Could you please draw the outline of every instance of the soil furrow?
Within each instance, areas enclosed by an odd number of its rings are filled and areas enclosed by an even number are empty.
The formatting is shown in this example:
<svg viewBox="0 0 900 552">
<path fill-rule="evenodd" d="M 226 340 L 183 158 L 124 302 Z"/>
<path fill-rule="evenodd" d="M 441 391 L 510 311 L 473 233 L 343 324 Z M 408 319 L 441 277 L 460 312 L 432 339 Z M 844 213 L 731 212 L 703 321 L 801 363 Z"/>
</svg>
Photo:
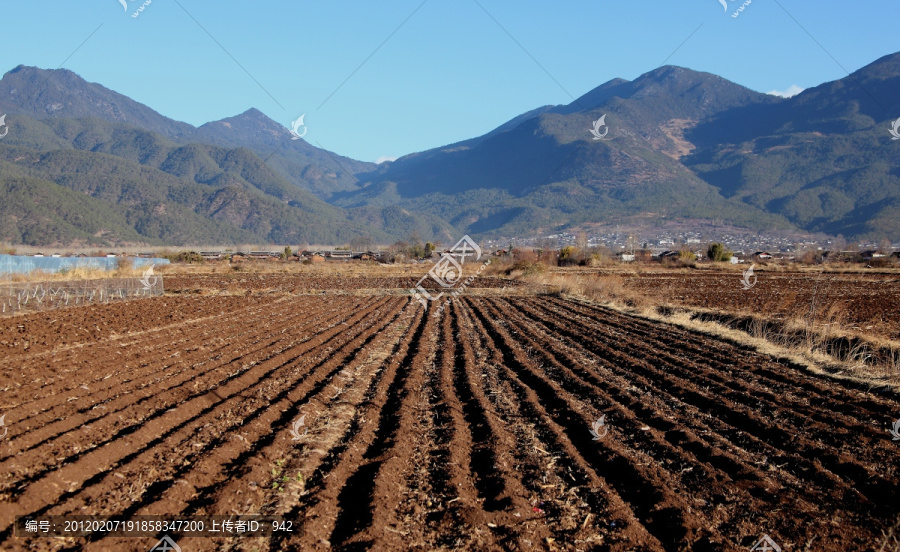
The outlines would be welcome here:
<svg viewBox="0 0 900 552">
<path fill-rule="evenodd" d="M 116 379 L 108 388 L 99 388 L 89 394 L 42 411 L 36 416 L 18 421 L 35 424 L 35 429 L 27 429 L 18 434 L 16 442 L 21 448 L 10 452 L 17 454 L 27 452 L 105 417 L 117 414 L 130 407 L 150 400 L 157 395 L 176 390 L 190 381 L 196 381 L 220 369 L 222 365 L 236 362 L 236 358 L 224 358 L 236 342 L 245 340 L 252 345 L 259 344 L 265 336 L 277 335 L 276 340 L 244 352 L 244 358 L 260 353 L 289 338 L 284 331 L 290 327 L 290 320 L 284 320 L 282 332 L 268 325 L 261 317 L 247 319 L 243 326 L 248 334 L 228 335 L 226 340 L 219 331 L 218 338 L 222 345 L 216 349 L 197 350 L 193 355 L 180 356 L 179 364 L 184 366 L 179 370 L 160 374 L 154 363 L 145 363 L 146 370 L 137 373 L 128 371 L 127 362 L 121 372 L 128 373 L 129 379 Z M 304 321 L 299 329 L 304 331 L 315 328 L 321 317 L 317 315 L 316 319 Z M 59 410 L 70 410 L 74 407 L 76 411 L 60 419 L 59 414 L 53 415 Z M 329 321 L 341 316 L 331 309 L 322 316 L 331 315 Z M 151 388 L 153 392 L 137 398 L 136 394 Z M 30 409 L 41 408 L 40 401 L 29 405 Z M 119 373 L 112 372 L 103 379 L 111 379 Z M 57 448 L 68 449 L 67 444 L 55 444 Z M 41 425 L 43 420 L 59 420 Z M 99 409 L 99 413 L 91 412 Z"/>
<path fill-rule="evenodd" d="M 454 368 L 459 350 L 449 314 L 440 317 L 439 344 L 433 369 L 429 371 L 427 395 L 431 412 L 431 437 L 432 449 L 427 460 L 427 483 L 434 501 L 425 505 L 429 508 L 424 525 L 432 530 L 438 527 L 451 528 L 445 534 L 439 534 L 429 543 L 433 547 L 459 548 L 463 546 L 468 514 L 462 510 L 470 508 L 462 503 L 461 486 L 471 484 L 470 472 L 467 468 L 472 448 L 472 434 L 463 417 L 463 408 L 458 393 L 454 391 L 455 373 Z"/>
<path fill-rule="evenodd" d="M 660 333 L 653 323 L 601 307 L 588 306 L 572 301 L 563 304 L 561 299 L 535 301 L 532 306 L 549 309 L 549 305 L 556 305 L 555 314 L 566 314 L 565 307 L 609 328 L 615 327 L 617 331 L 627 330 L 643 338 L 657 350 L 663 350 L 671 354 L 688 354 L 708 359 L 711 365 L 720 368 L 722 374 L 729 374 L 736 360 L 746 357 L 754 359 L 769 359 L 746 346 L 720 342 L 718 348 L 712 349 L 703 346 L 706 337 L 699 333 L 669 326 L 670 331 Z M 817 395 L 828 401 L 835 401 L 835 407 L 842 409 L 841 413 L 851 417 L 855 420 L 863 420 L 891 405 L 892 399 L 871 394 L 869 386 L 845 380 L 837 380 L 810 372 L 785 360 L 784 366 L 778 361 L 779 371 L 768 368 L 768 362 L 756 364 L 744 361 L 746 372 L 761 379 L 757 382 L 763 387 L 795 392 L 799 390 Z M 804 409 L 816 408 L 820 411 L 824 419 L 828 419 L 829 411 L 814 404 L 792 403 L 803 398 L 789 395 L 781 397 L 785 404 Z M 739 386 L 741 382 L 735 382 L 720 376 L 717 382 Z"/>
<path fill-rule="evenodd" d="M 411 344 L 421 338 L 421 330 L 426 323 L 421 309 L 415 309 L 414 315 L 400 343 L 384 366 L 377 385 L 359 411 L 359 424 L 350 428 L 358 431 L 347 436 L 349 443 L 323 467 L 328 473 L 321 471 L 309 483 L 315 483 L 315 489 L 303 502 L 314 506 L 318 515 L 302 520 L 303 542 L 338 544 L 330 542 L 334 538 L 342 542 L 366 526 L 372 514 L 368 506 L 370 498 L 357 496 L 349 501 L 345 491 L 348 481 L 367 465 L 369 470 L 374 470 L 383 459 L 365 461 L 363 454 L 373 446 L 378 428 L 373 422 L 379 419 L 397 378 L 402 378 L 402 362 L 408 357 Z M 359 509 L 360 520 L 358 525 L 349 513 L 355 507 Z M 406 309 L 413 308 L 413 303 L 407 303 Z"/>
<path fill-rule="evenodd" d="M 740 416 L 757 418 L 752 412 L 734 412 L 741 409 L 720 398 L 706 397 L 701 404 L 705 407 L 697 416 L 694 425 L 706 424 L 725 438 L 753 452 L 745 455 L 748 461 L 763 458 L 762 464 L 770 471 L 766 480 L 777 477 L 781 486 L 792 489 L 791 493 L 769 491 L 759 494 L 771 503 L 789 503 L 796 513 L 794 517 L 785 521 L 789 526 L 784 532 L 816 534 L 816 527 L 821 527 L 821 534 L 827 534 L 830 524 L 821 518 L 822 504 L 831 504 L 831 507 L 850 508 L 861 525 L 875 514 L 889 525 L 893 511 L 890 506 L 893 502 L 889 495 L 894 492 L 892 483 L 873 491 L 870 501 L 860 500 L 853 485 L 843 481 L 823 469 L 817 460 L 809 460 L 791 451 L 787 453 L 775 451 L 763 440 L 748 439 L 746 434 L 724 430 L 721 426 L 732 418 Z M 691 401 L 694 391 L 686 390 L 678 380 L 674 380 L 670 370 L 647 369 L 638 359 L 626 354 L 628 339 L 621 338 L 616 350 L 604 350 L 600 358 L 608 358 L 612 363 L 610 367 L 613 373 L 624 368 L 633 374 L 647 376 L 643 383 L 650 388 L 656 386 L 652 394 L 646 395 L 652 404 L 654 396 L 672 394 L 677 401 L 689 400 L 687 404 L 696 406 L 697 401 Z M 605 348 L 573 326 L 560 327 L 544 315 L 539 315 L 540 322 L 587 351 L 594 351 Z M 647 410 L 647 423 L 662 431 L 673 425 L 668 421 L 660 428 L 652 416 L 652 410 Z M 872 491 L 873 485 L 866 483 L 863 489 Z M 644 406 L 637 402 L 635 408 L 639 411 Z M 690 424 L 673 424 L 682 429 Z M 795 445 L 804 438 L 795 436 Z M 811 482 L 817 482 L 817 488 L 809 486 Z M 800 501 L 799 496 L 807 496 L 806 501 Z M 680 431 L 674 438 L 681 440 Z M 709 415 L 714 412 L 718 413 L 714 418 Z M 694 372 L 703 371 L 695 366 Z M 771 455 L 766 463 L 765 454 Z"/>
<path fill-rule="evenodd" d="M 827 427 L 808 419 L 774 400 L 767 404 L 721 387 L 703 375 L 710 370 L 687 369 L 676 359 L 667 359 L 664 354 L 656 357 L 663 368 L 642 366 L 639 361 L 620 352 L 607 351 L 607 355 L 617 356 L 617 361 L 631 370 L 645 375 L 658 386 L 663 382 L 668 393 L 698 409 L 704 414 L 716 411 L 718 420 L 741 432 L 753 437 L 754 441 L 743 440 L 744 444 L 756 444 L 749 451 L 755 454 L 775 456 L 773 462 L 789 465 L 792 473 L 805 473 L 807 478 L 817 483 L 823 493 L 830 494 L 835 487 L 853 495 L 857 490 L 866 496 L 871 504 L 858 504 L 859 500 L 853 496 L 842 499 L 867 513 L 872 507 L 882 509 L 895 501 L 900 489 L 876 472 L 863 468 L 857 458 L 861 453 L 866 454 L 878 451 L 880 447 L 857 447 L 851 451 L 835 452 L 833 448 L 821 445 L 822 437 L 816 430 L 839 446 L 843 443 L 827 433 Z M 541 317 L 554 330 L 591 349 L 593 343 L 590 336 L 580 334 L 576 326 L 553 322 L 551 317 Z M 810 429 L 810 436 L 791 434 L 781 427 L 787 421 L 786 427 L 802 427 Z M 779 419 L 778 425 L 767 420 Z M 732 436 L 732 441 L 742 442 Z"/>
<path fill-rule="evenodd" d="M 408 440 L 414 437 L 415 419 L 418 409 L 409 403 L 419 402 L 421 398 L 414 392 L 422 388 L 424 377 L 424 364 L 433 352 L 433 342 L 428 350 L 434 323 L 432 317 L 422 316 L 411 340 L 398 364 L 377 419 L 375 434 L 360 458 L 360 469 L 348 478 L 337 498 L 338 513 L 329 541 L 339 550 L 366 550 L 378 543 L 382 546 L 402 544 L 398 534 L 388 535 L 383 532 L 397 523 L 391 515 L 397 505 L 384 498 L 403 491 L 401 482 L 412 444 Z M 380 529 L 374 533 L 368 530 L 376 523 Z M 406 435 L 401 435 L 401 429 L 406 429 Z"/>
<path fill-rule="evenodd" d="M 201 397 L 207 396 L 214 401 L 218 398 L 216 387 L 242 376 L 255 365 L 279 355 L 292 348 L 301 346 L 315 339 L 320 339 L 324 334 L 317 333 L 307 339 L 293 340 L 276 348 L 280 338 L 259 349 L 247 353 L 258 355 L 254 359 L 244 362 L 246 357 L 243 353 L 227 359 L 222 364 L 212 367 L 203 374 L 206 377 L 192 377 L 189 373 L 187 379 L 169 394 L 168 401 L 160 402 L 155 394 L 147 394 L 137 401 L 127 404 L 116 413 L 116 420 L 111 413 L 96 417 L 94 425 L 90 427 L 92 442 L 81 450 L 63 457 L 55 463 L 46 464 L 41 462 L 41 455 L 32 460 L 26 455 L 13 457 L 10 461 L 18 465 L 29 466 L 33 471 L 28 474 L 21 472 L 20 486 L 38 479 L 53 470 L 78 461 L 83 457 L 107 443 L 127 436 L 138 430 L 143 425 L 154 420 L 176 405 Z M 58 450 L 63 454 L 69 450 L 68 441 L 77 441 L 79 434 L 70 432 L 58 443 L 53 443 L 52 451 Z M 229 365 L 238 364 L 242 366 L 238 369 L 222 373 Z M 46 450 L 33 452 L 32 454 L 43 452 L 46 456 Z"/>
<path fill-rule="evenodd" d="M 317 400 L 334 382 L 334 378 L 348 365 L 358 361 L 366 349 L 377 339 L 383 336 L 384 329 L 398 319 L 400 302 L 396 301 L 386 313 L 374 312 L 371 318 L 378 322 L 370 325 L 361 321 L 345 329 L 347 341 L 332 353 L 315 359 L 316 365 L 305 369 L 300 361 L 284 374 L 267 378 L 266 385 L 275 394 L 267 397 L 267 408 L 260 409 L 251 404 L 233 406 L 237 415 L 225 421 L 215 420 L 214 424 L 232 424 L 214 432 L 204 427 L 206 434 L 221 435 L 205 442 L 202 450 L 171 473 L 156 475 L 156 482 L 144 491 L 145 498 L 131 505 L 122 515 L 145 515 L 176 510 L 186 515 L 245 513 L 243 509 L 235 510 L 235 498 L 244 494 L 250 494 L 263 489 L 263 481 L 272 477 L 271 469 L 283 473 L 296 448 L 290 432 L 290 421 L 298 415 L 294 405 L 308 406 L 311 401 L 324 405 L 326 401 Z M 239 440 L 228 440 L 236 422 L 244 429 Z M 275 479 L 275 487 L 269 486 L 271 492 L 282 492 L 285 482 Z"/>
<path fill-rule="evenodd" d="M 271 551 L 286 549 L 304 549 L 323 546 L 333 527 L 334 515 L 325 516 L 326 523 L 317 523 L 321 516 L 309 514 L 301 517 L 301 512 L 318 511 L 320 502 L 336 513 L 335 499 L 339 490 L 327 485 L 327 479 L 346 466 L 350 452 L 360 450 L 372 436 L 366 425 L 367 415 L 377 413 L 377 404 L 392 376 L 390 359 L 395 358 L 413 337 L 415 330 L 415 317 L 418 311 L 407 304 L 402 313 L 404 324 L 395 324 L 388 332 L 390 348 L 381 347 L 366 358 L 356 370 L 365 386 L 355 386 L 352 399 L 329 410 L 344 416 L 331 432 L 323 436 L 321 446 L 304 452 L 302 458 L 293 464 L 303 470 L 304 480 L 302 492 L 297 492 L 295 502 L 282 509 L 288 519 L 299 519 L 300 531 L 289 539 L 283 535 L 273 536 L 269 546 Z"/>
<path fill-rule="evenodd" d="M 643 473 L 618 454 L 606 448 L 602 449 L 589 436 L 590 419 L 594 419 L 598 411 L 594 410 L 589 418 L 576 410 L 563 413 L 564 403 L 543 385 L 535 385 L 540 383 L 531 368 L 527 367 L 528 360 L 508 344 L 484 315 L 472 306 L 473 298 L 463 300 L 464 309 L 476 332 L 489 338 L 491 347 L 500 357 L 498 365 L 505 374 L 505 380 L 511 383 L 519 401 L 519 406 L 530 422 L 545 429 L 541 436 L 572 460 L 572 467 L 580 469 L 592 487 L 603 488 L 609 502 L 608 512 L 597 512 L 612 520 L 605 535 L 611 542 L 626 543 L 641 550 L 664 550 L 663 537 L 670 543 L 673 535 L 683 535 L 685 531 L 682 524 L 670 529 L 670 525 L 678 520 L 667 521 L 674 508 L 662 504 L 662 494 Z"/>
<path fill-rule="evenodd" d="M 45 509 L 38 506 L 46 499 L 48 492 L 57 495 L 55 502 L 61 504 L 105 478 L 110 470 L 122 465 L 151 450 L 168 438 L 173 439 L 177 433 L 186 435 L 177 441 L 186 441 L 194 430 L 188 428 L 193 425 L 199 430 L 203 417 L 213 415 L 218 404 L 230 398 L 241 396 L 250 389 L 258 387 L 277 370 L 285 368 L 290 361 L 273 358 L 271 362 L 261 362 L 242 373 L 223 378 L 214 389 L 198 393 L 191 398 L 180 403 L 176 409 L 158 411 L 140 423 L 130 427 L 134 444 L 127 443 L 124 438 L 118 438 L 111 443 L 94 450 L 88 455 L 51 473 L 29 486 L 15 503 L 17 510 L 22 513 L 39 513 Z M 325 349 L 329 341 L 340 335 L 340 330 L 334 330 L 332 336 L 326 339 L 327 333 L 316 335 L 313 346 L 319 349 Z M 98 473 L 79 484 L 79 474 L 96 473 L 99 466 L 109 466 Z M 374 312 L 377 305 L 373 305 L 370 309 L 357 315 L 361 318 Z M 214 399 L 209 399 L 210 391 L 218 391 L 219 395 Z M 280 364 L 270 368 L 265 365 L 276 362 Z M 295 358 L 286 353 L 282 353 L 281 357 Z M 64 481 L 72 481 L 64 486 L 58 484 Z M 4 527 L 8 528 L 8 519 L 4 519 Z"/>
<path fill-rule="evenodd" d="M 254 538 L 176 538 L 183 550 L 266 551 L 392 550 L 703 551 L 748 550 L 766 533 L 784 550 L 869 551 L 896 547 L 900 493 L 900 457 L 889 430 L 900 412 L 898 395 L 815 372 L 716 336 L 520 286 L 513 294 L 500 290 L 510 282 L 489 277 L 438 309 L 420 306 L 406 291 L 421 278 L 419 267 L 376 268 L 388 276 L 370 277 L 348 265 L 280 267 L 276 274 L 255 273 L 250 263 L 235 271 L 175 276 L 175 293 L 152 299 L 30 313 L 0 319 L 0 537 L 3 550 L 143 552 L 160 538 L 12 536 L 13 516 L 92 514 L 131 518 L 140 515 L 270 514 L 290 520 L 294 532 Z"/>
</svg>

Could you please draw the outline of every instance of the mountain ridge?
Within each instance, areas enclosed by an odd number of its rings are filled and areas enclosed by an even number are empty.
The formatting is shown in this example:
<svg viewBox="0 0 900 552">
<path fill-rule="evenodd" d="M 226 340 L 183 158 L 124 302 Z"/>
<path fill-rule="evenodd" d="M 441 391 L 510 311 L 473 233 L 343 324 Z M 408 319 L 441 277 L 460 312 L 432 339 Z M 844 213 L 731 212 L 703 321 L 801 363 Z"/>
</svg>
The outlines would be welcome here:
<svg viewBox="0 0 900 552">
<path fill-rule="evenodd" d="M 300 231 L 289 231 L 284 225 L 313 226 L 336 240 L 365 234 L 379 240 L 401 239 L 413 234 L 447 241 L 464 232 L 486 236 L 522 236 L 601 222 L 655 221 L 659 226 L 686 220 L 721 220 L 753 230 L 782 229 L 866 237 L 900 232 L 900 169 L 886 129 L 890 110 L 900 113 L 900 54 L 889 54 L 839 80 L 816 86 L 788 99 L 754 91 L 713 74 L 665 65 L 630 80 L 613 78 L 564 105 L 545 105 L 518 115 L 481 136 L 407 155 L 380 165 L 357 161 L 291 138 L 287 128 L 255 109 L 196 127 L 170 119 L 122 95 L 65 70 L 43 70 L 19 65 L 0 79 L 0 111 L 15 115 L 15 135 L 0 143 L 0 181 L 15 182 L 21 196 L 24 177 L 47 195 L 57 186 L 77 188 L 79 180 L 58 167 L 61 159 L 71 160 L 84 173 L 117 189 L 137 186 L 142 178 L 149 178 L 147 194 L 159 194 L 165 180 L 173 211 L 184 209 L 224 227 L 203 233 L 265 240 L 298 239 Z M 140 218 L 116 197 L 103 197 L 121 208 L 122 221 Z M 172 232 L 153 232 L 147 239 L 182 240 Z M 606 136 L 597 140 L 589 132 L 596 123 L 605 123 Z M 26 166 L 23 160 L 41 155 L 47 167 Z M 114 167 L 101 155 L 109 155 L 128 161 Z M 49 153 L 58 150 L 81 151 L 78 156 Z M 256 209 L 249 217 L 238 216 L 241 208 Z M 59 220 L 54 228 L 69 228 Z"/>
<path fill-rule="evenodd" d="M 541 110 L 530 117 L 514 119 L 477 139 L 402 157 L 378 172 L 363 176 L 363 190 L 340 195 L 334 203 L 346 206 L 365 201 L 387 201 L 372 192 L 385 189 L 397 205 L 433 211 L 464 230 L 475 230 L 500 237 L 526 232 L 535 212 L 522 207 L 558 204 L 543 215 L 554 229 L 576 226 L 588 220 L 623 221 L 631 216 L 656 216 L 661 223 L 673 218 L 739 220 L 755 229 L 787 228 L 852 236 L 897 236 L 900 227 L 890 221 L 900 194 L 895 151 L 868 156 L 876 143 L 884 146 L 890 140 L 882 132 L 887 119 L 876 120 L 868 115 L 884 105 L 900 114 L 900 102 L 892 100 L 900 90 L 900 54 L 890 54 L 840 80 L 820 85 L 787 99 L 750 90 L 714 75 L 673 66 L 660 67 L 631 81 L 612 79 L 566 105 Z M 467 181 L 457 189 L 478 195 L 478 212 L 468 207 L 446 208 L 446 193 L 458 181 Z M 815 133 L 826 135 L 820 150 L 808 148 L 786 161 L 778 148 L 808 142 Z M 610 134 L 607 140 L 593 141 L 587 130 L 603 114 Z M 851 173 L 833 166 L 854 147 L 858 147 Z M 786 173 L 777 166 L 786 162 L 804 168 L 802 176 Z M 501 223 L 484 224 L 501 212 L 514 213 Z M 563 200 L 566 195 L 583 197 L 579 206 Z M 820 177 L 818 185 L 795 181 Z M 535 195 L 523 202 L 523 190 L 531 190 Z M 864 219 L 871 208 L 876 215 L 871 222 Z M 783 179 L 773 190 L 769 178 Z M 841 181 L 851 175 L 855 181 Z M 502 192 L 518 190 L 511 196 Z"/>
</svg>

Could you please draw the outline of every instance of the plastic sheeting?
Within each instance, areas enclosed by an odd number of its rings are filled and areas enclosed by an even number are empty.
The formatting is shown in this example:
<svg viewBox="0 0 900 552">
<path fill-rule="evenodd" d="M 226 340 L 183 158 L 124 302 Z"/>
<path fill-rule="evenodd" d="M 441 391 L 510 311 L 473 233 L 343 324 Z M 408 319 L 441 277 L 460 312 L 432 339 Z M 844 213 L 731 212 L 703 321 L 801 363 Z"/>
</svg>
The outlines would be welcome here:
<svg viewBox="0 0 900 552">
<path fill-rule="evenodd" d="M 42 257 L 7 255 L 0 255 L 0 276 L 14 274 L 26 274 L 37 270 L 54 273 L 69 269 L 82 268 L 97 269 L 111 271 L 117 268 L 121 258 L 113 257 Z M 165 265 L 170 263 L 169 259 L 155 258 L 145 258 L 127 257 L 136 269 L 153 265 Z"/>
</svg>

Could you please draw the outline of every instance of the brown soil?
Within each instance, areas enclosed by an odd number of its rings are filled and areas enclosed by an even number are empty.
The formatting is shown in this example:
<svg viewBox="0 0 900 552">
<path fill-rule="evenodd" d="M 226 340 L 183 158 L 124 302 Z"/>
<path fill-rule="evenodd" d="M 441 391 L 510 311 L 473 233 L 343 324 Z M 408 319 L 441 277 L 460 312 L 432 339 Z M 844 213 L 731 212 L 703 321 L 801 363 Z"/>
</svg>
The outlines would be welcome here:
<svg viewBox="0 0 900 552">
<path fill-rule="evenodd" d="M 349 292 L 361 290 L 369 291 L 408 290 L 418 284 L 422 277 L 396 276 L 367 277 L 355 276 L 325 275 L 269 274 L 239 273 L 229 274 L 181 274 L 167 275 L 165 279 L 165 288 L 168 293 L 189 293 L 267 291 L 294 293 L 314 293 L 318 291 L 345 291 Z M 521 282 L 499 278 L 479 276 L 469 284 L 468 288 L 496 289 L 521 287 Z M 439 285 L 427 277 L 421 285 L 427 289 L 439 289 Z"/>
<path fill-rule="evenodd" d="M 657 298 L 671 304 L 706 308 L 739 313 L 751 313 L 771 318 L 809 317 L 813 311 L 816 325 L 837 322 L 849 329 L 893 339 L 900 339 L 900 274 L 869 273 L 793 272 L 767 272 L 764 266 L 754 268 L 757 283 L 749 290 L 743 290 L 741 272 L 690 270 L 650 272 L 625 275 L 626 287 Z"/>
<path fill-rule="evenodd" d="M 9 433 L 0 443 L 0 527 L 3 550 L 148 550 L 156 538 L 55 539 L 13 537 L 14 515 L 276 514 L 295 519 L 293 536 L 244 539 L 182 538 L 182 550 L 747 550 L 764 533 L 786 550 L 850 551 L 876 549 L 899 517 L 900 455 L 887 429 L 900 414 L 900 399 L 806 372 L 802 368 L 696 333 L 567 300 L 545 297 L 462 297 L 435 317 L 408 297 L 274 294 L 263 296 L 181 296 L 54 311 L 0 320 L 0 399 Z M 300 441 L 291 440 L 291 423 L 303 414 L 309 431 Z M 603 415 L 610 433 L 598 441 L 591 438 L 591 424 Z"/>
</svg>

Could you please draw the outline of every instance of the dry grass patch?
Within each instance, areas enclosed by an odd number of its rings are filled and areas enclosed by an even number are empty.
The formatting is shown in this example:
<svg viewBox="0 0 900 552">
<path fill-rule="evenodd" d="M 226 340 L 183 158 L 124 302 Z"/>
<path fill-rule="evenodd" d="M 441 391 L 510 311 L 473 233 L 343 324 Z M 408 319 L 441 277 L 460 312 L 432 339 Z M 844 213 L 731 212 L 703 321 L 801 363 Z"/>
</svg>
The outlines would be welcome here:
<svg viewBox="0 0 900 552">
<path fill-rule="evenodd" d="M 797 333 L 786 331 L 778 331 L 777 326 L 761 318 L 754 319 L 748 331 L 723 322 L 707 320 L 688 310 L 680 310 L 667 314 L 662 314 L 656 309 L 646 309 L 639 314 L 646 318 L 674 324 L 684 328 L 723 338 L 739 344 L 751 347 L 760 353 L 779 358 L 786 358 L 795 363 L 806 367 L 815 373 L 824 374 L 837 378 L 864 382 L 873 386 L 890 386 L 900 391 L 900 342 L 883 343 L 877 355 L 873 353 L 873 344 L 860 342 L 835 350 L 832 346 L 833 340 L 813 331 Z"/>
<path fill-rule="evenodd" d="M 111 271 L 94 268 L 81 267 L 63 270 L 58 272 L 50 272 L 38 270 L 25 274 L 13 274 L 0 278 L 0 283 L 55 282 L 94 280 L 122 278 L 141 278 L 148 267 L 134 268 L 131 263 L 122 264 L 116 269 Z M 154 274 L 159 274 L 165 272 L 164 266 L 154 266 Z"/>
<path fill-rule="evenodd" d="M 613 274 L 595 275 L 552 273 L 545 273 L 533 274 L 522 279 L 529 284 L 543 288 L 543 292 L 563 296 L 572 296 L 581 297 L 611 305 L 636 309 L 642 309 L 653 305 L 652 300 L 646 296 L 628 289 L 622 276 Z"/>
</svg>

